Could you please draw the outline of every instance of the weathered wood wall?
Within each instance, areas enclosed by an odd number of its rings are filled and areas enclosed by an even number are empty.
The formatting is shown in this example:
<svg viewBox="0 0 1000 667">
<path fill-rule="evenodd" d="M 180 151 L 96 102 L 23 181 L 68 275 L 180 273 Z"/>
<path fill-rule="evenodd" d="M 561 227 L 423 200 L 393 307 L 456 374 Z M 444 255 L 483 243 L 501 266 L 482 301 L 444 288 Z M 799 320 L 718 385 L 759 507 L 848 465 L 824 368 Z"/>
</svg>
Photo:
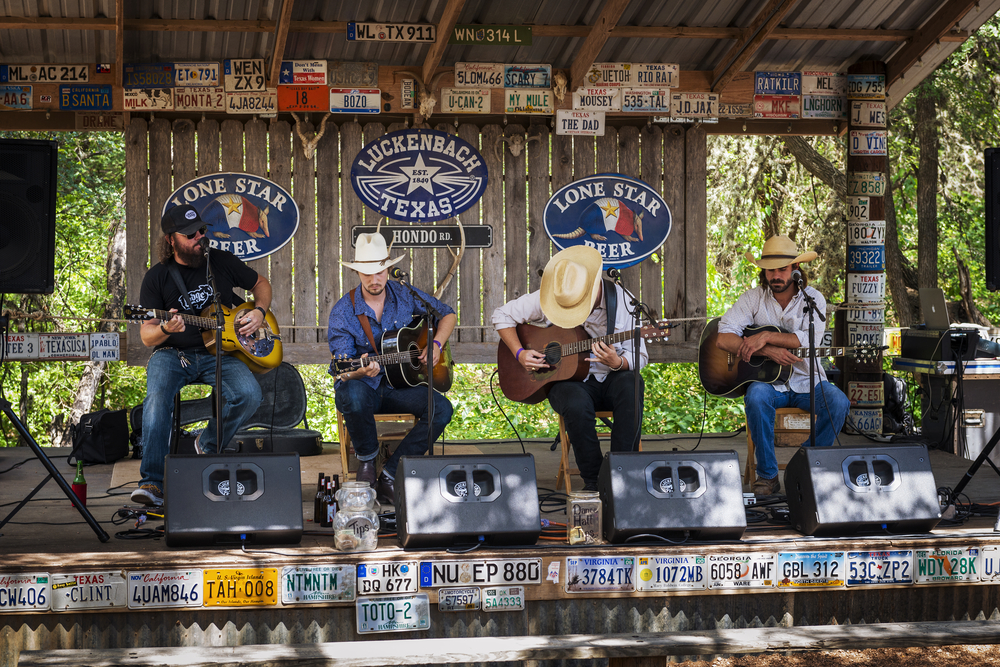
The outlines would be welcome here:
<svg viewBox="0 0 1000 667">
<path fill-rule="evenodd" d="M 543 230 L 543 209 L 552 192 L 576 179 L 600 172 L 615 172 L 642 179 L 661 192 L 673 215 L 673 231 L 656 256 L 623 272 L 625 285 L 664 318 L 698 318 L 706 314 L 706 134 L 703 127 L 686 125 L 609 127 L 602 138 L 576 138 L 554 135 L 546 120 L 530 125 L 438 124 L 436 129 L 456 134 L 479 149 L 489 170 L 489 184 L 480 202 L 461 215 L 462 224 L 489 224 L 493 230 L 493 247 L 468 250 L 443 298 L 459 311 L 459 328 L 452 337 L 453 354 L 458 362 L 493 362 L 498 338 L 489 322 L 492 311 L 506 301 L 539 287 L 539 273 L 554 250 Z M 350 166 L 364 145 L 385 133 L 404 128 L 403 124 L 328 122 L 312 158 L 307 160 L 294 125 L 284 120 L 177 120 L 133 118 L 126 131 L 128 301 L 137 304 L 143 274 L 155 260 L 155 245 L 160 237 L 160 211 L 170 192 L 193 178 L 217 172 L 242 171 L 271 179 L 293 194 L 301 214 L 300 226 L 292 242 L 267 258 L 250 263 L 269 278 L 275 291 L 271 308 L 284 331 L 285 359 L 292 363 L 327 363 L 326 324 L 330 309 L 343 292 L 357 283 L 357 274 L 338 265 L 341 258 L 352 259 L 351 228 L 360 225 L 377 225 L 381 216 L 361 203 L 350 185 Z M 447 249 L 404 250 L 412 284 L 432 292 L 444 277 L 452 261 Z M 673 329 L 669 343 L 650 347 L 651 360 L 663 362 L 694 361 L 701 320 Z M 149 355 L 139 339 L 137 325 L 130 325 L 128 363 L 144 364 Z M 510 138 L 519 135 L 528 143 L 517 157 L 509 151 Z M 304 121 L 298 129 L 309 139 L 318 128 Z"/>
</svg>

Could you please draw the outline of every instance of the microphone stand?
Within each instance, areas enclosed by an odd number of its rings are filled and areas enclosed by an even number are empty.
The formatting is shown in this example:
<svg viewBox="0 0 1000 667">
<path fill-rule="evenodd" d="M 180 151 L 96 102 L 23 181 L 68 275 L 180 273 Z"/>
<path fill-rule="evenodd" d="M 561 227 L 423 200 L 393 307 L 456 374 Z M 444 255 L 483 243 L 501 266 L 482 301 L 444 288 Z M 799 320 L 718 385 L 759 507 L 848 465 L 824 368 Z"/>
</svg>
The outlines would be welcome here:
<svg viewBox="0 0 1000 667">
<path fill-rule="evenodd" d="M 803 312 L 809 315 L 809 323 L 808 327 L 809 339 L 810 412 L 810 447 L 815 447 L 815 419 L 816 415 L 815 396 L 815 370 L 816 358 L 814 330 L 815 332 L 814 315 L 824 322 L 826 321 L 825 316 L 818 311 L 815 300 L 805 290 L 802 279 L 798 278 L 796 282 L 798 288 L 807 303 Z"/>
<path fill-rule="evenodd" d="M 395 277 L 400 284 L 407 288 L 413 297 L 424 306 L 427 314 L 425 318 L 427 366 L 427 422 L 428 426 L 427 445 L 427 456 L 433 456 L 433 446 L 434 436 L 433 429 L 434 407 L 434 380 L 433 376 L 434 364 L 433 338 L 434 330 L 431 319 L 435 318 L 439 321 L 442 317 L 435 307 L 421 296 L 419 292 L 408 283 L 406 273 L 397 270 Z"/>
<path fill-rule="evenodd" d="M 647 306 L 638 299 L 622 284 L 620 271 L 612 269 L 608 271 L 608 275 L 613 279 L 615 285 L 619 286 L 629 298 L 629 303 L 631 307 L 628 311 L 633 318 L 633 345 L 631 367 L 634 374 L 634 434 L 631 451 L 635 451 L 636 445 L 641 435 L 641 424 L 643 412 L 643 403 L 640 399 L 641 389 L 641 379 L 639 365 L 639 351 L 641 343 L 641 322 L 643 313 L 651 323 L 655 320 Z M 614 315 L 608 312 L 609 317 Z"/>
<path fill-rule="evenodd" d="M 222 368 L 222 333 L 224 325 L 224 317 L 219 292 L 210 262 L 210 250 L 207 242 L 204 246 L 204 252 L 206 271 L 206 280 L 212 288 L 216 320 L 215 333 L 215 408 L 217 453 L 221 454 L 228 444 L 222 442 L 223 425 Z M 234 329 L 237 322 L 234 321 Z"/>
</svg>

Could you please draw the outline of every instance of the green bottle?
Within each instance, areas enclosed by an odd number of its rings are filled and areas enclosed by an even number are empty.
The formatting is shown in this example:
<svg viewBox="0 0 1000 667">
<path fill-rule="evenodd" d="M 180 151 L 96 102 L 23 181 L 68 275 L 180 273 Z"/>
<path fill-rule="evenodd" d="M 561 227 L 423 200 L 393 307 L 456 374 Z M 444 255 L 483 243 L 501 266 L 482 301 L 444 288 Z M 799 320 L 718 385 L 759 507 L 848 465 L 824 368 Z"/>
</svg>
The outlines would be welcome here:
<svg viewBox="0 0 1000 667">
<path fill-rule="evenodd" d="M 72 482 L 71 486 L 74 493 L 80 501 L 82 505 L 86 506 L 87 498 L 87 483 L 83 471 L 83 461 L 78 459 L 77 466 L 77 470 L 76 475 Z"/>
</svg>

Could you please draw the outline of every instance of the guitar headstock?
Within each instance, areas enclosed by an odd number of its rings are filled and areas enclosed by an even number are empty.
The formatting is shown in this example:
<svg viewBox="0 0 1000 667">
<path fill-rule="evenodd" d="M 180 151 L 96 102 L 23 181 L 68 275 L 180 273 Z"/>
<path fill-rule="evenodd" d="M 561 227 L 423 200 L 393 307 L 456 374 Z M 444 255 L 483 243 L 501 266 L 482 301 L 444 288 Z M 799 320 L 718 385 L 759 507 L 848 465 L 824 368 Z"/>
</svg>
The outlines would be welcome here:
<svg viewBox="0 0 1000 667">
<path fill-rule="evenodd" d="M 640 329 L 640 337 L 644 340 L 653 342 L 669 340 L 669 334 L 670 328 L 668 321 L 664 320 L 656 323 L 655 325 L 644 327 Z"/>
<path fill-rule="evenodd" d="M 139 322 L 155 318 L 156 316 L 154 310 L 145 308 L 143 306 L 125 303 L 123 306 L 123 319 L 129 320 L 135 322 Z"/>
<path fill-rule="evenodd" d="M 349 355 L 344 354 L 340 355 L 334 355 L 332 358 L 332 362 L 334 369 L 338 372 L 348 372 L 356 369 L 360 367 L 360 360 L 351 358 Z"/>
<path fill-rule="evenodd" d="M 853 355 L 860 363 L 868 363 L 877 361 L 881 353 L 889 347 L 869 344 L 855 346 L 853 350 Z"/>
</svg>

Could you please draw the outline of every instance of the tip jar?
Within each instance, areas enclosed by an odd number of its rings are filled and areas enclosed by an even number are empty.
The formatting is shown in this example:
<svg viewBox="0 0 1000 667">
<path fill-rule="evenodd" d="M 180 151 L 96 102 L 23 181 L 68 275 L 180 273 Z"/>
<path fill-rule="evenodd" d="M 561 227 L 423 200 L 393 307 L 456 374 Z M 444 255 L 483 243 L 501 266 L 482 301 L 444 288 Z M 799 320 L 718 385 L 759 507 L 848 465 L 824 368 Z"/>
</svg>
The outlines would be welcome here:
<svg viewBox="0 0 1000 667">
<path fill-rule="evenodd" d="M 602 503 L 598 492 L 581 491 L 569 493 L 566 511 L 567 538 L 570 544 L 602 544 Z"/>
<path fill-rule="evenodd" d="M 354 481 L 344 481 L 336 494 L 338 510 L 334 518 L 335 538 L 335 545 L 338 550 L 346 552 L 367 552 L 376 550 L 378 541 L 379 519 L 373 507 L 377 491 L 364 482 Z"/>
</svg>

